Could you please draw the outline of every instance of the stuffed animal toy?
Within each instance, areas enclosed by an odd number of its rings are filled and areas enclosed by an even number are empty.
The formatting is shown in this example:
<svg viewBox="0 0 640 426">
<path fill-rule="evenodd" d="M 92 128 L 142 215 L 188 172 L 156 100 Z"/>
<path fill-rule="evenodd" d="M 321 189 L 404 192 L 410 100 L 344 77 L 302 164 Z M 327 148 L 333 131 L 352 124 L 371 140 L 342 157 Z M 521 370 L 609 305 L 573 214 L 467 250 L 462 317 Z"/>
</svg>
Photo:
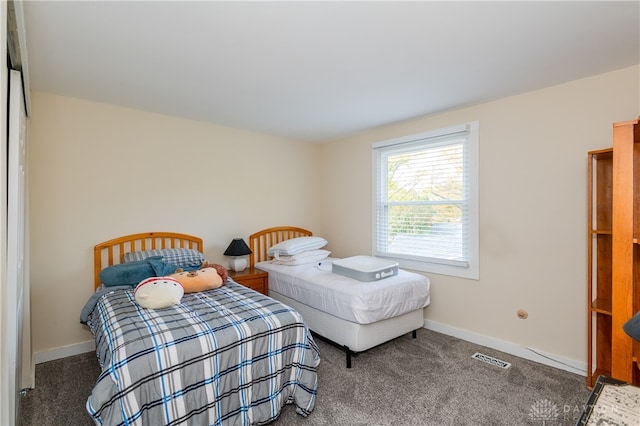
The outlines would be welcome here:
<svg viewBox="0 0 640 426">
<path fill-rule="evenodd" d="M 218 273 L 216 268 L 209 266 L 196 270 L 179 272 L 169 276 L 181 283 L 185 293 L 191 293 L 213 289 L 221 287 L 224 282 L 222 278 Z"/>
<path fill-rule="evenodd" d="M 218 274 L 221 278 L 224 284 L 227 280 L 228 276 L 228 272 L 225 267 L 219 264 L 210 263 L 209 261 L 205 260 L 202 265 L 202 268 L 210 267 L 215 268 Z"/>
<path fill-rule="evenodd" d="M 180 303 L 181 299 L 184 294 L 184 290 L 182 286 L 178 281 L 171 277 L 163 276 L 165 277 L 150 277 L 140 282 L 136 287 L 134 291 L 134 297 L 137 303 L 144 308 L 153 309 L 160 309 L 169 307 Z"/>
</svg>

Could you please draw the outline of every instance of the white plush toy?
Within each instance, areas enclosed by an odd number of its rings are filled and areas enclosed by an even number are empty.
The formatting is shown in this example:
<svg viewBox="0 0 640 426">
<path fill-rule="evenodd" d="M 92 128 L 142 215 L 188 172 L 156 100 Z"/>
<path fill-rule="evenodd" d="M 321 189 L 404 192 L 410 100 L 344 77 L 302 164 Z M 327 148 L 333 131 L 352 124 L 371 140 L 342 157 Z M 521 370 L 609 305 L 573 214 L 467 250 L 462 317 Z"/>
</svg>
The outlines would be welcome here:
<svg viewBox="0 0 640 426">
<path fill-rule="evenodd" d="M 160 309 L 169 307 L 180 303 L 181 299 L 184 294 L 184 290 L 182 286 L 175 278 L 166 277 L 150 277 L 140 282 L 136 287 L 134 291 L 134 296 L 136 301 L 140 306 L 151 309 Z"/>
</svg>

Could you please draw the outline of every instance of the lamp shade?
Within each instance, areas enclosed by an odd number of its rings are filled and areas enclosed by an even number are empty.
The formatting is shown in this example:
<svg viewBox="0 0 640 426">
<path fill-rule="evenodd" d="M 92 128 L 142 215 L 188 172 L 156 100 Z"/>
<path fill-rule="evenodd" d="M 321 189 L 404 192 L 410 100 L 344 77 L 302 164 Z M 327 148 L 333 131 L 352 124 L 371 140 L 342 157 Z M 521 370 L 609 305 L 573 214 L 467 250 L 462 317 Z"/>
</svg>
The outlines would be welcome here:
<svg viewBox="0 0 640 426">
<path fill-rule="evenodd" d="M 251 254 L 252 252 L 248 246 L 242 238 L 234 238 L 224 253 L 225 256 L 243 256 Z"/>
<path fill-rule="evenodd" d="M 623 326 L 623 329 L 629 336 L 638 341 L 640 341 L 640 310 L 635 315 L 628 320 Z"/>
</svg>

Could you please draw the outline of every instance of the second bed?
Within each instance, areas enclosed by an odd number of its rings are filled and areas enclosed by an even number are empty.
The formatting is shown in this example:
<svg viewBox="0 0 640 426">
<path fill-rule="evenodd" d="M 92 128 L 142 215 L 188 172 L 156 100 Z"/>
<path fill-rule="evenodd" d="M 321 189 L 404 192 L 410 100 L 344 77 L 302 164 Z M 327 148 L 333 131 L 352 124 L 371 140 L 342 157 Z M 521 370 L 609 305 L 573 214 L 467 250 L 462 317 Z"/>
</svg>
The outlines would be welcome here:
<svg viewBox="0 0 640 426">
<path fill-rule="evenodd" d="M 424 326 L 423 309 L 430 304 L 430 280 L 425 276 L 403 270 L 398 270 L 398 275 L 372 282 L 363 282 L 331 272 L 333 258 L 327 258 L 322 261 L 293 266 L 276 264 L 267 254 L 268 249 L 276 244 L 290 239 L 312 235 L 311 231 L 300 228 L 284 226 L 265 229 L 249 236 L 252 253 L 250 259 L 251 265 L 269 273 L 269 296 L 292 307 L 301 313 L 310 329 L 316 334 L 329 340 L 342 347 L 346 353 L 347 368 L 351 368 L 351 356 L 408 333 L 416 330 Z"/>
</svg>

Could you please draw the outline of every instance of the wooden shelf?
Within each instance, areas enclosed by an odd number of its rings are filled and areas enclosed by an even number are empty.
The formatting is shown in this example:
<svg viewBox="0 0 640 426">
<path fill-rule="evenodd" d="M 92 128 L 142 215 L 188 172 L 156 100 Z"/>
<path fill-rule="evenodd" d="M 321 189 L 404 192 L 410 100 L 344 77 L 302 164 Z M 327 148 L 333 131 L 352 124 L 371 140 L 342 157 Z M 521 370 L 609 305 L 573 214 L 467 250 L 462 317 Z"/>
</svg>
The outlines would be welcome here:
<svg viewBox="0 0 640 426">
<path fill-rule="evenodd" d="M 588 328 L 587 385 L 592 387 L 600 374 L 637 385 L 640 384 L 640 343 L 633 341 L 622 329 L 623 324 L 636 312 L 640 310 L 640 193 L 640 120 L 633 120 L 613 124 L 613 147 L 589 152 L 588 187 L 588 279 L 587 283 L 588 297 L 587 312 Z"/>
<path fill-rule="evenodd" d="M 611 370 L 601 369 L 596 369 L 590 377 L 592 377 L 592 381 L 590 381 L 587 385 L 590 390 L 594 387 L 598 377 L 602 375 L 603 376 L 610 377 L 611 372 L 609 371 Z"/>
<path fill-rule="evenodd" d="M 596 298 L 592 303 L 592 311 L 603 314 L 607 315 L 611 315 L 612 313 L 612 304 L 611 300 Z"/>
<path fill-rule="evenodd" d="M 613 154 L 613 147 L 609 147 L 604 149 L 591 151 L 590 152 L 591 155 L 598 160 L 608 158 L 612 158 Z"/>
</svg>

